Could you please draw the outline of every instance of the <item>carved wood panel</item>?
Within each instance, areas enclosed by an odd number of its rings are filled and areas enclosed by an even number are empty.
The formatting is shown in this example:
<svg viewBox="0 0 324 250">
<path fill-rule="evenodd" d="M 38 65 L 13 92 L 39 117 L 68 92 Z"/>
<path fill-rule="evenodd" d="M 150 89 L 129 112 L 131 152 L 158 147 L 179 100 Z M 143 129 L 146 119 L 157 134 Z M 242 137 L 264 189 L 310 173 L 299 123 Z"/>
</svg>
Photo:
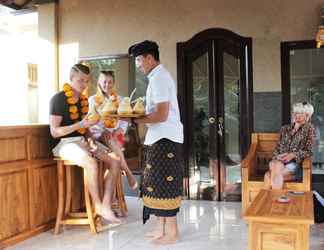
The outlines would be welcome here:
<svg viewBox="0 0 324 250">
<path fill-rule="evenodd" d="M 21 171 L 8 174 L 0 174 L 0 219 L 1 223 L 0 232 L 0 239 L 7 238 L 11 236 L 16 235 L 28 229 L 29 227 L 29 217 L 28 215 L 29 211 L 28 188 L 28 182 L 27 171 Z"/>
<path fill-rule="evenodd" d="M 22 160 L 27 159 L 27 155 L 26 138 L 22 136 L 23 137 L 5 138 L 0 138 L 0 163 Z"/>
<path fill-rule="evenodd" d="M 57 210 L 57 202 L 58 197 L 57 188 L 57 173 L 56 164 L 52 165 L 47 165 L 35 168 L 33 168 L 32 173 L 31 191 L 32 193 L 32 203 L 31 226 L 34 227 L 47 223 L 54 219 L 55 219 Z"/>
<path fill-rule="evenodd" d="M 51 158 L 51 155 L 49 141 L 49 137 L 45 135 L 32 135 L 30 139 L 30 159 L 42 159 Z"/>
</svg>

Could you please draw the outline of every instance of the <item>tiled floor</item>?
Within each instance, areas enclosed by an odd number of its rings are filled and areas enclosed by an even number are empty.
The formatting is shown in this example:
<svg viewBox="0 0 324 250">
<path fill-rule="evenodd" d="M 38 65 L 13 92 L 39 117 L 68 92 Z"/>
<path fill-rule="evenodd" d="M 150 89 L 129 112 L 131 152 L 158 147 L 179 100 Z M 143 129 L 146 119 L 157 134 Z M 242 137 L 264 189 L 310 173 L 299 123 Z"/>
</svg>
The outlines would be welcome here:
<svg viewBox="0 0 324 250">
<path fill-rule="evenodd" d="M 184 201 L 181 212 L 178 216 L 180 228 L 181 239 L 178 244 L 160 247 L 156 247 L 146 240 L 143 235 L 152 229 L 154 219 L 150 220 L 147 225 L 143 226 L 141 222 L 141 201 L 133 197 L 127 199 L 129 211 L 129 216 L 124 225 L 122 225 L 93 236 L 87 228 L 74 227 L 65 229 L 60 235 L 54 236 L 51 232 L 47 232 L 9 248 L 11 250 L 112 250 L 118 249 L 123 250 L 146 250 L 151 249 L 178 250 L 182 249 L 189 250 L 211 249 L 224 250 L 243 250 L 247 249 L 247 234 L 248 228 L 244 221 L 240 219 L 240 203 L 225 202 L 193 201 Z M 317 226 L 313 226 L 311 233 L 311 250 L 319 250 L 324 248 L 320 246 L 320 239 L 324 240 L 324 229 L 321 233 Z"/>
</svg>

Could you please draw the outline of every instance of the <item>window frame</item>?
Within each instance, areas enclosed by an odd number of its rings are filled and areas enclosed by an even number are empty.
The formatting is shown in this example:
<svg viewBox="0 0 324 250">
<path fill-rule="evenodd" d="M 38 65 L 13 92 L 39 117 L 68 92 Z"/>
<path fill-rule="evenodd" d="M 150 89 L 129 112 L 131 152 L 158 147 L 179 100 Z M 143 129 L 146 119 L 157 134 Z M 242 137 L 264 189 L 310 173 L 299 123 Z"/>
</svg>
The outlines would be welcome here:
<svg viewBox="0 0 324 250">
<path fill-rule="evenodd" d="M 290 58 L 289 60 L 290 51 L 294 50 L 303 49 L 311 49 L 316 48 L 316 41 L 314 40 L 303 40 L 301 41 L 291 41 L 281 42 L 281 78 L 282 100 L 282 125 L 284 125 L 290 123 L 291 106 L 290 89 L 291 86 L 290 81 Z"/>
<path fill-rule="evenodd" d="M 291 87 L 290 80 L 290 58 L 289 60 L 290 51 L 294 50 L 311 49 L 316 49 L 316 40 L 302 40 L 300 41 L 289 41 L 281 42 L 281 77 L 282 83 L 281 81 L 282 95 L 282 125 L 288 124 L 292 121 L 290 120 L 291 116 L 291 99 L 290 92 Z M 324 174 L 312 174 L 312 190 L 315 190 L 324 194 L 321 190 L 324 190 Z"/>
</svg>

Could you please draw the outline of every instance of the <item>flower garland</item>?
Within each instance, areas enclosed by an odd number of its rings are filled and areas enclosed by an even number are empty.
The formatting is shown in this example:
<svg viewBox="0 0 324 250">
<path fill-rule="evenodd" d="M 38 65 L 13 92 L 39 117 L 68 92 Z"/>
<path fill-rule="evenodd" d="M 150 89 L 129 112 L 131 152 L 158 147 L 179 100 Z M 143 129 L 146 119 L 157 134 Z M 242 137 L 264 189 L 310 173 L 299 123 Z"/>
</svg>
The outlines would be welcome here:
<svg viewBox="0 0 324 250">
<path fill-rule="evenodd" d="M 99 86 L 98 85 L 97 90 L 94 100 L 95 98 L 95 106 L 98 107 L 104 103 L 105 99 L 103 92 Z M 103 122 L 106 128 L 114 128 L 117 126 L 118 120 L 117 118 L 109 117 L 105 117 L 103 120 Z M 109 97 L 109 98 L 112 102 L 112 103 L 118 110 L 118 104 L 119 106 L 118 99 L 118 95 L 116 89 L 113 89 L 110 94 Z"/>
<path fill-rule="evenodd" d="M 77 105 L 76 105 L 78 101 L 77 99 L 73 97 L 73 93 L 72 88 L 69 84 L 65 83 L 63 86 L 63 90 L 67 98 L 67 102 L 69 106 L 70 119 L 73 121 L 78 122 L 82 120 L 87 114 L 89 109 L 88 106 L 88 98 L 86 94 L 82 93 L 80 96 L 81 112 L 81 116 Z M 81 134 L 85 134 L 86 130 L 85 128 L 81 128 L 77 131 Z"/>
<path fill-rule="evenodd" d="M 105 119 L 104 122 L 106 128 L 114 128 L 116 127 L 118 123 L 118 119 L 116 118 L 110 117 Z M 118 95 L 116 89 L 113 89 L 110 94 L 109 98 L 112 102 L 116 109 L 117 111 L 119 104 L 118 99 Z"/>
<path fill-rule="evenodd" d="M 114 105 L 115 105 L 116 108 L 118 108 L 119 104 L 118 99 L 118 95 L 116 89 L 113 89 L 111 92 L 111 93 L 109 97 Z"/>
</svg>

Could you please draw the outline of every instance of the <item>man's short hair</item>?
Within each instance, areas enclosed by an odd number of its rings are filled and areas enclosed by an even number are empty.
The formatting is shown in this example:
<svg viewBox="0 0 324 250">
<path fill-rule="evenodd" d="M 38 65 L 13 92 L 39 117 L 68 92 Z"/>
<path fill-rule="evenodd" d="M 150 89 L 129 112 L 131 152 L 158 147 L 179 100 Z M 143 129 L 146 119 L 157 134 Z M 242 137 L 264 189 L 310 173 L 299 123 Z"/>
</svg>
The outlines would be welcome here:
<svg viewBox="0 0 324 250">
<path fill-rule="evenodd" d="M 128 50 L 129 55 L 136 57 L 141 55 L 146 56 L 149 54 L 153 56 L 156 61 L 159 61 L 159 47 L 157 43 L 153 41 L 145 40 L 145 41 L 132 45 Z"/>
<path fill-rule="evenodd" d="M 90 73 L 90 68 L 87 66 L 80 63 L 73 65 L 70 71 L 70 81 L 72 78 L 73 74 L 82 72 L 83 73 L 87 75 L 91 74 Z"/>
</svg>

